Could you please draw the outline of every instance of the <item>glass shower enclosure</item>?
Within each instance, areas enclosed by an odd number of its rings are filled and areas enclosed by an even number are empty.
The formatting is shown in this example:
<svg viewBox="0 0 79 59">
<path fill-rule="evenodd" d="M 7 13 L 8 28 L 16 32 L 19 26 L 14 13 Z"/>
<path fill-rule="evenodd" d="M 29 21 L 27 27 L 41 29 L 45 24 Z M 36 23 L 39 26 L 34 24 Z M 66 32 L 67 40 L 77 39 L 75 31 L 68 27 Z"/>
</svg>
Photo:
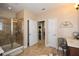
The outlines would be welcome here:
<svg viewBox="0 0 79 59">
<path fill-rule="evenodd" d="M 23 38 L 22 25 L 22 18 L 21 20 L 13 19 L 4 18 L 0 18 L 0 46 L 4 51 L 5 52 L 9 51 L 18 47 L 22 46 L 23 44 Z"/>
</svg>

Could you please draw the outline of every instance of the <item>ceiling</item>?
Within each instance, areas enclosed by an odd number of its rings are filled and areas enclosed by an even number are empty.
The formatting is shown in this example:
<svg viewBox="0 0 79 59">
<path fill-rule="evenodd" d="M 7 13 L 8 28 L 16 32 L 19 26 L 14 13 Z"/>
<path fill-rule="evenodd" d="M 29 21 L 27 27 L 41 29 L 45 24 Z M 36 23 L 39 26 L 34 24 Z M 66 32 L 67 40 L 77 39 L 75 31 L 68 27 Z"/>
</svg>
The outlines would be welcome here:
<svg viewBox="0 0 79 59">
<path fill-rule="evenodd" d="M 1 11 L 2 9 L 6 10 L 10 10 L 7 8 L 9 7 L 13 8 L 11 10 L 15 12 L 17 12 L 23 9 L 27 9 L 33 12 L 33 13 L 37 13 L 36 14 L 44 11 L 48 11 L 50 8 L 54 8 L 58 7 L 62 5 L 63 5 L 65 4 L 57 3 L 2 3 L 4 4 L 0 3 L 0 7 Z"/>
</svg>

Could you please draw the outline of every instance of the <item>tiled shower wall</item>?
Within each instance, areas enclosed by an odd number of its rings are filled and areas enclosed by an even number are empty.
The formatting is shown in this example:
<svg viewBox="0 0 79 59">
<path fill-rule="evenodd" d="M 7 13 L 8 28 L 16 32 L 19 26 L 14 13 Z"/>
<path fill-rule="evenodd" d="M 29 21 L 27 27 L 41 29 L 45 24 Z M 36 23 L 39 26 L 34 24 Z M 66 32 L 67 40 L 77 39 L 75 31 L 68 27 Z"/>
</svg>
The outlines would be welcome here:
<svg viewBox="0 0 79 59">
<path fill-rule="evenodd" d="M 2 26 L 2 30 L 0 30 L 0 46 L 2 46 L 10 43 L 11 33 L 11 24 L 9 19 L 6 19 L 2 18 L 1 17 L 0 22 L 1 23 L 3 24 L 0 24 L 1 26 L 0 27 Z"/>
</svg>

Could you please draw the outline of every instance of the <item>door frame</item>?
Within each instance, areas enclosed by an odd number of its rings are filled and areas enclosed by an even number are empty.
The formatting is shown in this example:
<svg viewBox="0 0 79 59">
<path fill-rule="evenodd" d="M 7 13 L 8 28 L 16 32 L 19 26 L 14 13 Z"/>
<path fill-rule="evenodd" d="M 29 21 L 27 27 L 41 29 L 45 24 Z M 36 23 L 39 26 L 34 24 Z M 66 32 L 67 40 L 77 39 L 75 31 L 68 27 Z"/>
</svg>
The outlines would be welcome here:
<svg viewBox="0 0 79 59">
<path fill-rule="evenodd" d="M 48 47 L 48 26 L 47 28 L 48 24 L 48 19 L 43 19 L 45 20 L 38 20 L 38 23 L 40 21 L 44 21 L 45 31 L 45 47 Z"/>
<path fill-rule="evenodd" d="M 45 27 L 45 22 L 47 21 L 43 20 L 39 20 L 38 23 L 44 21 L 44 30 L 46 34 Z M 41 41 L 43 38 L 42 34 L 44 33 L 41 33 Z M 38 41 L 39 39 L 39 31 L 38 33 Z M 45 41 L 45 36 L 44 39 Z"/>
<path fill-rule="evenodd" d="M 45 38 L 44 36 L 43 38 L 43 32 L 42 34 L 43 30 L 43 27 L 41 23 L 40 27 L 41 25 L 41 31 L 42 29 L 41 34 L 41 39 L 40 40 L 44 39 L 42 38 L 46 39 Z M 44 23 L 44 30 L 45 32 L 45 21 L 38 21 L 39 22 L 37 23 L 42 22 Z M 38 37 L 39 37 L 39 27 L 38 29 Z M 39 26 L 39 25 L 38 24 L 38 26 Z M 39 39 L 39 38 L 38 38 L 38 39 Z"/>
<path fill-rule="evenodd" d="M 27 47 L 29 47 L 29 20 L 27 20 Z"/>
</svg>

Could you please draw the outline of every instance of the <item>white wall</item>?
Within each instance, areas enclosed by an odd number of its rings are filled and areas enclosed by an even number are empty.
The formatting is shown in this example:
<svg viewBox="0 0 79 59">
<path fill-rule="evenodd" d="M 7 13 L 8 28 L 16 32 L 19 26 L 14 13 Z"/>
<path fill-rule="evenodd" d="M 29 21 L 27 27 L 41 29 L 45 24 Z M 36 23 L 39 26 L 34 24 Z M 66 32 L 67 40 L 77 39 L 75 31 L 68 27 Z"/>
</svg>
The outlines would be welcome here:
<svg viewBox="0 0 79 59">
<path fill-rule="evenodd" d="M 42 20 L 46 20 L 52 18 L 52 19 L 55 18 L 58 20 L 58 25 L 59 23 L 58 30 L 58 36 L 61 37 L 71 38 L 72 37 L 72 33 L 75 31 L 78 31 L 79 27 L 78 26 L 78 12 L 75 8 L 73 4 L 68 4 L 55 8 L 51 9 L 47 12 L 42 13 L 38 16 L 41 16 L 37 18 L 40 20 L 41 19 Z M 72 23 L 73 27 L 69 28 L 61 27 L 61 24 L 65 21 L 67 21 Z"/>
<path fill-rule="evenodd" d="M 65 37 L 65 38 L 72 38 L 72 36 L 74 31 L 78 31 L 78 14 L 77 14 L 77 10 L 75 9 L 73 4 L 70 4 L 70 5 L 66 5 L 59 8 L 55 12 L 52 12 L 52 14 L 51 15 L 53 16 L 54 15 L 54 17 L 57 17 L 59 23 L 59 29 L 58 29 L 58 33 L 60 37 Z M 67 21 L 72 23 L 72 27 L 71 28 L 61 27 L 62 24 L 64 21 Z M 54 14 L 55 14 L 55 15 Z"/>
<path fill-rule="evenodd" d="M 30 11 L 26 9 L 24 10 L 22 14 L 24 19 L 24 28 L 23 26 L 24 30 L 24 46 L 27 47 L 27 20 L 30 18 L 37 21 L 38 20 L 45 20 L 47 23 L 47 20 L 51 18 L 51 19 L 56 18 L 58 22 L 58 37 L 62 37 L 71 38 L 72 37 L 72 33 L 75 31 L 78 31 L 79 27 L 78 26 L 78 20 L 79 22 L 78 17 L 78 12 L 75 8 L 73 4 L 67 4 L 69 5 L 65 5 L 55 8 L 49 10 L 49 11 L 41 13 L 41 14 L 36 15 Z M 71 22 L 73 26 L 74 27 L 68 28 L 61 27 L 62 22 L 65 21 L 65 20 Z M 47 36 L 48 32 L 47 34 L 47 29 L 45 30 L 46 32 L 45 36 L 46 34 L 46 38 L 45 38 L 47 42 L 47 38 L 48 34 Z M 18 15 L 18 17 L 19 17 L 19 16 Z M 45 22 L 45 24 L 46 24 L 46 23 Z"/>
</svg>

